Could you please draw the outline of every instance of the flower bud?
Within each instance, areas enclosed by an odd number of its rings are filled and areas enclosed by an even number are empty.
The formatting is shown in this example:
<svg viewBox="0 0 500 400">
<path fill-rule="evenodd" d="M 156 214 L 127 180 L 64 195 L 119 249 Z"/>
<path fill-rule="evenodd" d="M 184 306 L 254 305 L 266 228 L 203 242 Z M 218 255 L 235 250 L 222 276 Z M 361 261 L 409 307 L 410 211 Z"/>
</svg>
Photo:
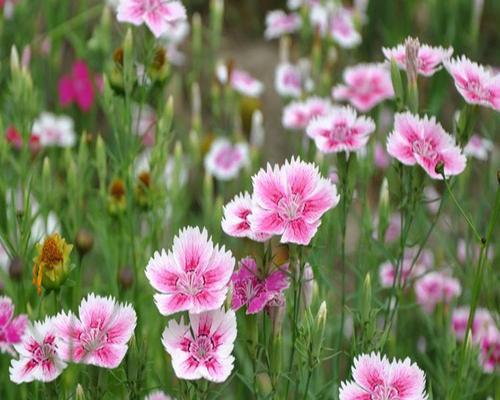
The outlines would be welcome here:
<svg viewBox="0 0 500 400">
<path fill-rule="evenodd" d="M 372 290 L 371 277 L 370 273 L 367 273 L 364 280 L 363 284 L 361 300 L 360 309 L 361 317 L 363 322 L 369 321 L 371 312 L 372 294 Z"/>
<path fill-rule="evenodd" d="M 270 318 L 272 322 L 272 335 L 277 336 L 281 335 L 281 330 L 285 315 L 286 311 L 286 298 L 281 294 L 276 296 L 271 300 L 268 303 L 266 307 Z"/>
<path fill-rule="evenodd" d="M 134 280 L 134 272 L 131 266 L 124 266 L 119 269 L 118 274 L 118 283 L 121 288 L 125 290 L 129 289 L 133 286 Z"/>
<path fill-rule="evenodd" d="M 418 69 L 418 55 L 420 47 L 420 44 L 418 39 L 410 37 L 406 39 L 405 44 L 406 69 L 406 70 L 410 86 L 416 86 Z"/>
<path fill-rule="evenodd" d="M 381 186 L 379 201 L 378 214 L 378 223 L 377 230 L 378 228 L 377 236 L 381 241 L 385 236 L 385 234 L 389 225 L 390 219 L 389 191 L 387 178 L 384 177 Z"/>
<path fill-rule="evenodd" d="M 302 297 L 302 304 L 305 309 L 308 309 L 312 303 L 314 286 L 314 275 L 312 267 L 309 263 L 306 263 L 303 270 L 301 291 Z"/>
<path fill-rule="evenodd" d="M 438 174 L 443 175 L 444 173 L 444 163 L 441 161 L 440 161 L 436 164 L 435 168 L 435 172 Z"/>
<path fill-rule="evenodd" d="M 263 124 L 263 115 L 261 111 L 257 109 L 252 115 L 252 119 L 250 135 L 250 143 L 253 147 L 260 148 L 263 146 L 265 138 L 265 132 Z"/>
<path fill-rule="evenodd" d="M 104 196 L 106 189 L 105 190 L 106 184 L 107 166 L 105 145 L 101 136 L 99 135 L 96 142 L 96 166 L 99 184 L 99 188 L 102 196 Z"/>
<path fill-rule="evenodd" d="M 324 300 L 320 305 L 318 312 L 315 319 L 314 331 L 313 352 L 313 356 L 319 358 L 320 354 L 321 354 L 322 346 L 324 338 L 326 322 L 327 314 L 327 308 L 326 303 Z"/>
<path fill-rule="evenodd" d="M 75 400 L 86 400 L 86 398 L 84 390 L 81 384 L 77 384 L 76 390 L 75 393 Z"/>
<path fill-rule="evenodd" d="M 126 189 L 125 184 L 123 180 L 119 178 L 115 178 L 111 183 L 108 190 L 108 209 L 111 214 L 116 215 L 125 210 L 126 206 Z"/>
<path fill-rule="evenodd" d="M 10 59 L 10 63 L 11 73 L 13 74 L 20 70 L 20 64 L 18 51 L 15 45 L 14 44 L 11 48 Z"/>
<path fill-rule="evenodd" d="M 76 248 L 81 258 L 91 250 L 93 246 L 94 240 L 92 233 L 86 229 L 82 228 L 77 232 L 75 239 L 75 242 Z"/>
<path fill-rule="evenodd" d="M 9 275 L 12 280 L 16 281 L 20 281 L 22 278 L 24 265 L 22 259 L 19 257 L 14 257 L 11 261 L 9 265 Z"/>
<path fill-rule="evenodd" d="M 404 101 L 404 92 L 402 80 L 400 71 L 397 63 L 395 59 L 391 59 L 391 64 L 390 62 L 391 70 L 391 78 L 398 106 L 398 108 L 402 108 Z"/>
</svg>

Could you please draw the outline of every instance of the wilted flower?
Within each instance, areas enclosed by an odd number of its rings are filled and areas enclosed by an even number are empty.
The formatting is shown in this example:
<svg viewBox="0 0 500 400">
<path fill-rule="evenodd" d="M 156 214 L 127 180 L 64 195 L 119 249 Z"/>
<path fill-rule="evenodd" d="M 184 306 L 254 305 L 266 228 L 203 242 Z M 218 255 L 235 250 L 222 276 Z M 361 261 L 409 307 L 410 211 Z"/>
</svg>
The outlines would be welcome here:
<svg viewBox="0 0 500 400">
<path fill-rule="evenodd" d="M 387 140 L 387 150 L 390 155 L 406 165 L 412 166 L 417 164 L 421 166 L 432 179 L 443 179 L 442 175 L 436 172 L 436 168 L 438 164 L 442 163 L 445 176 L 458 175 L 465 169 L 466 159 L 461 150 L 456 144 L 454 138 L 443 129 L 440 123 L 436 122 L 434 117 L 427 117 L 421 118 L 408 112 L 396 114 L 394 130 L 389 136 Z"/>
<path fill-rule="evenodd" d="M 94 82 L 86 62 L 82 60 L 77 60 L 73 65 L 71 73 L 60 78 L 58 85 L 59 97 L 59 101 L 62 106 L 65 107 L 75 102 L 81 110 L 85 112 L 89 111 L 93 104 L 95 96 Z"/>
<path fill-rule="evenodd" d="M 343 77 L 345 84 L 341 84 L 334 87 L 332 91 L 333 98 L 337 100 L 345 100 L 349 102 L 361 112 L 366 112 L 372 109 L 376 105 L 385 100 L 393 97 L 394 95 L 390 73 L 388 69 L 382 64 L 359 64 L 353 67 L 349 67 L 344 70 Z"/>
<path fill-rule="evenodd" d="M 477 308 L 475 311 L 474 317 L 471 328 L 472 340 L 476 343 L 484 336 L 490 326 L 495 326 L 494 320 L 491 314 L 487 309 L 481 308 Z M 451 321 L 451 325 L 454 335 L 458 340 L 463 341 L 465 337 L 470 310 L 469 306 L 462 306 L 464 307 L 459 307 L 453 310 Z"/>
<path fill-rule="evenodd" d="M 352 371 L 353 381 L 342 382 L 339 395 L 340 400 L 382 399 L 387 400 L 424 400 L 428 398 L 425 392 L 425 374 L 419 367 L 408 358 L 403 361 L 394 360 L 390 362 L 385 356 L 381 357 L 379 353 L 372 353 L 358 356 L 354 361 Z"/>
<path fill-rule="evenodd" d="M 13 355 L 15 354 L 12 348 L 15 345 L 20 343 L 28 323 L 28 318 L 25 314 L 14 317 L 14 306 L 11 299 L 5 296 L 0 296 L 0 351 L 3 353 L 7 352 Z"/>
<path fill-rule="evenodd" d="M 58 116 L 44 111 L 33 123 L 32 131 L 32 135 L 37 136 L 41 146 L 48 146 L 71 147 L 76 144 L 76 134 L 74 130 L 74 125 L 73 121 L 70 117 L 62 115 Z"/>
<path fill-rule="evenodd" d="M 441 64 L 450 58 L 453 53 L 453 48 L 434 47 L 424 44 L 419 46 L 416 59 L 416 66 L 418 74 L 428 77 L 431 76 L 441 68 Z M 395 60 L 399 68 L 406 69 L 407 60 L 406 58 L 405 45 L 401 44 L 393 48 L 383 48 L 382 50 L 385 56 L 388 61 Z"/>
<path fill-rule="evenodd" d="M 497 111 L 500 111 L 500 74 L 494 74 L 490 72 L 483 66 L 473 62 L 464 56 L 444 62 L 445 67 L 453 78 L 457 89 L 468 104 L 477 104 L 483 106 L 492 108 Z"/>
<path fill-rule="evenodd" d="M 417 302 L 425 312 L 432 313 L 436 305 L 440 303 L 448 304 L 455 298 L 461 294 L 461 287 L 460 282 L 456 279 L 443 272 L 437 271 L 428 273 L 416 281 L 414 288 Z"/>
<path fill-rule="evenodd" d="M 302 72 L 300 68 L 289 63 L 281 63 L 276 67 L 275 78 L 275 88 L 278 94 L 283 97 L 289 97 L 296 98 L 301 96 L 302 90 Z"/>
<path fill-rule="evenodd" d="M 63 360 L 71 362 L 93 365 L 105 368 L 116 368 L 122 361 L 128 349 L 127 343 L 130 339 L 135 329 L 137 317 L 132 305 L 126 304 L 119 304 L 113 297 L 103 297 L 90 293 L 81 303 L 79 307 L 79 318 L 71 312 L 61 312 L 54 318 L 54 324 L 61 339 L 60 347 L 60 353 Z"/>
<path fill-rule="evenodd" d="M 183 379 L 194 380 L 203 378 L 215 382 L 223 382 L 228 378 L 233 368 L 234 357 L 231 355 L 237 334 L 236 319 L 234 311 L 213 310 L 199 314 L 189 314 L 190 325 L 185 325 L 183 316 L 180 321 L 170 320 L 163 333 L 162 342 L 167 352 L 171 355 L 173 368 L 177 377 Z"/>
<path fill-rule="evenodd" d="M 266 29 L 264 35 L 266 39 L 272 39 L 277 38 L 283 35 L 293 33 L 297 31 L 301 26 L 301 18 L 299 14 L 295 13 L 286 14 L 284 11 L 280 10 L 269 11 L 266 17 Z"/>
<path fill-rule="evenodd" d="M 272 169 L 269 164 L 266 170 L 262 169 L 253 177 L 253 196 L 255 207 L 249 219 L 254 231 L 276 235 L 282 235 L 281 243 L 295 243 L 307 246 L 315 234 L 321 222 L 321 216 L 328 210 L 336 206 L 339 201 L 336 188 L 330 181 L 320 176 L 318 168 L 313 164 L 309 164 L 293 158 L 280 167 L 276 165 Z"/>
<path fill-rule="evenodd" d="M 364 147 L 368 141 L 369 137 L 375 130 L 375 124 L 371 118 L 363 116 L 358 116 L 355 110 L 348 106 L 346 107 L 333 107 L 327 115 L 316 118 L 309 123 L 306 131 L 308 136 L 314 140 L 319 150 L 324 153 L 341 152 L 350 152 L 357 151 Z"/>
<path fill-rule="evenodd" d="M 44 240 L 36 245 L 37 255 L 34 259 L 33 276 L 33 284 L 37 286 L 38 295 L 41 295 L 42 285 L 46 290 L 59 289 L 66 279 L 69 273 L 69 256 L 74 245 L 67 244 L 65 240 L 57 233 L 53 233 L 45 238 Z"/>
<path fill-rule="evenodd" d="M 253 314 L 261 312 L 268 304 L 273 299 L 281 294 L 289 285 L 289 280 L 286 273 L 288 269 L 288 264 L 279 267 L 265 276 L 264 277 L 258 269 L 255 260 L 251 257 L 243 258 L 239 263 L 239 270 L 233 274 L 231 279 L 233 285 L 232 308 L 235 312 L 245 305 L 247 306 L 246 314 Z"/>
<path fill-rule="evenodd" d="M 205 167 L 208 172 L 216 178 L 222 180 L 230 180 L 236 177 L 241 169 L 249 163 L 249 156 L 248 145 L 245 143 L 238 143 L 234 145 L 228 140 L 223 138 L 215 140 L 212 144 L 210 149 L 205 158 Z"/>
<path fill-rule="evenodd" d="M 328 99 L 324 99 L 317 97 L 311 97 L 303 101 L 294 101 L 285 106 L 283 112 L 282 123 L 285 128 L 290 129 L 305 129 L 307 126 L 314 118 L 326 115 L 330 112 L 332 105 Z"/>
<path fill-rule="evenodd" d="M 181 311 L 187 311 L 198 313 L 219 308 L 223 303 L 226 295 L 230 278 L 234 268 L 235 261 L 230 251 L 226 252 L 224 247 L 214 246 L 205 229 L 186 227 L 174 238 L 173 249 L 167 253 L 164 249 L 160 252 L 155 252 L 154 256 L 150 259 L 146 268 L 146 275 L 150 283 L 159 293 L 154 296 L 157 307 L 162 315 L 169 315 Z"/>
<path fill-rule="evenodd" d="M 169 25 L 178 21 L 187 19 L 186 10 L 181 1 L 169 0 L 121 0 L 117 8 L 117 20 L 121 22 L 128 22 L 137 26 L 145 23 L 155 37 L 159 37 L 169 29 Z"/>
<path fill-rule="evenodd" d="M 353 12 L 344 7 L 336 7 L 333 12 L 330 18 L 330 26 L 329 30 L 332 37 L 341 47 L 350 49 L 361 43 L 361 34 L 356 30 L 353 18 Z"/>
<path fill-rule="evenodd" d="M 470 156 L 475 158 L 479 160 L 486 161 L 490 152 L 494 149 L 494 145 L 492 141 L 475 134 L 471 136 L 469 141 L 464 148 L 464 153 L 466 156 Z"/>
<path fill-rule="evenodd" d="M 109 212 L 114 215 L 119 213 L 125 209 L 127 200 L 126 197 L 126 189 L 125 184 L 123 180 L 119 178 L 114 178 L 111 183 L 108 190 L 108 204 Z"/>
<path fill-rule="evenodd" d="M 252 76 L 247 72 L 241 69 L 233 68 L 229 69 L 224 63 L 219 63 L 216 68 L 216 75 L 220 83 L 225 84 L 229 83 L 234 90 L 245 96 L 252 97 L 259 97 L 262 93 L 264 89 L 263 83 Z"/>
<path fill-rule="evenodd" d="M 37 381 L 48 382 L 55 380 L 68 365 L 61 358 L 60 347 L 59 349 L 60 341 L 54 325 L 54 318 L 47 318 L 43 321 L 38 321 L 28 325 L 27 332 L 23 337 L 22 342 L 14 346 L 19 355 L 19 359 L 13 359 L 9 370 L 11 381 L 18 384 L 25 382 Z"/>
<path fill-rule="evenodd" d="M 249 217 L 252 212 L 252 198 L 248 192 L 237 194 L 224 208 L 223 214 L 224 216 L 221 223 L 223 231 L 230 236 L 239 237 L 246 237 L 256 241 L 267 241 L 272 235 L 265 234 L 261 234 L 252 230 L 249 220 Z"/>
<path fill-rule="evenodd" d="M 484 335 L 481 337 L 479 345 L 480 350 L 479 359 L 479 363 L 485 373 L 493 373 L 497 370 L 500 365 L 500 332 L 496 326 L 490 325 Z"/>
</svg>

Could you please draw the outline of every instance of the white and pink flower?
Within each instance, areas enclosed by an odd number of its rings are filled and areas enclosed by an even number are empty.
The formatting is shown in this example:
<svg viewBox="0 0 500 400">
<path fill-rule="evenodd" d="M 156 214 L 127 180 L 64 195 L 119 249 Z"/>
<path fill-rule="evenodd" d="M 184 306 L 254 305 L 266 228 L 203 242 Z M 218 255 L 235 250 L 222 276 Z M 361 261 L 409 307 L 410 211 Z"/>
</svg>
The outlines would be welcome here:
<svg viewBox="0 0 500 400">
<path fill-rule="evenodd" d="M 155 302 L 161 314 L 169 315 L 182 311 L 197 313 L 220 308 L 224 301 L 232 273 L 234 269 L 235 261 L 230 251 L 226 252 L 224 247 L 214 246 L 206 230 L 192 227 L 187 227 L 180 231 L 178 235 L 174 238 L 173 247 L 168 253 L 163 250 L 155 253 L 148 263 L 146 270 L 146 275 L 150 283 L 159 293 L 154 296 Z"/>
<path fill-rule="evenodd" d="M 55 318 L 53 323 L 61 340 L 59 347 L 61 358 L 65 361 L 93 365 L 100 367 L 113 369 L 119 366 L 128 349 L 128 343 L 135 329 L 137 319 L 136 314 L 132 306 L 128 304 L 119 304 L 113 297 L 103 297 L 90 293 L 81 303 L 79 307 L 79 318 L 71 312 L 61 312 Z"/>
<path fill-rule="evenodd" d="M 500 112 L 500 74 L 488 71 L 485 67 L 474 62 L 463 56 L 462 57 L 446 61 L 444 65 L 454 80 L 457 89 L 467 103 L 474 104 L 491 108 Z"/>
<path fill-rule="evenodd" d="M 299 14 L 293 12 L 288 14 L 281 10 L 269 11 L 266 17 L 266 29 L 264 35 L 266 39 L 273 39 L 278 38 L 284 35 L 293 33 L 299 30 L 301 26 L 301 18 Z"/>
<path fill-rule="evenodd" d="M 329 28 L 331 37 L 342 47 L 349 49 L 355 47 L 361 43 L 361 35 L 356 29 L 354 22 L 353 13 L 352 11 L 344 7 L 336 7 L 330 18 L 330 26 Z"/>
<path fill-rule="evenodd" d="M 391 261 L 387 261 L 381 264 L 379 268 L 380 285 L 385 288 L 391 288 L 393 285 L 398 286 L 406 286 L 409 281 L 413 280 L 421 275 L 426 271 L 431 268 L 434 260 L 432 253 L 428 250 L 423 250 L 417 259 L 415 259 L 417 252 L 412 249 L 406 249 L 402 260 L 400 264 L 399 271 L 398 281 L 396 281 L 396 276 L 397 268 Z"/>
<path fill-rule="evenodd" d="M 230 84 L 232 88 L 243 96 L 254 97 L 259 97 L 264 90 L 264 86 L 262 82 L 258 80 L 245 70 L 234 68 L 229 71 L 228 66 L 220 62 L 216 68 L 216 76 L 220 83 L 225 84 Z"/>
<path fill-rule="evenodd" d="M 233 368 L 234 358 L 232 352 L 237 333 L 236 318 L 234 311 L 215 310 L 197 314 L 189 314 L 189 325 L 184 323 L 183 316 L 180 321 L 170 320 L 168 325 L 165 329 L 161 339 L 166 351 L 172 356 L 172 365 L 177 378 L 191 380 L 204 379 L 214 382 L 223 382 L 228 378 Z"/>
<path fill-rule="evenodd" d="M 471 328 L 471 333 L 473 342 L 478 343 L 488 330 L 489 326 L 495 326 L 494 320 L 490 312 L 484 308 L 477 308 L 475 311 L 474 317 Z M 462 306 L 453 310 L 451 321 L 451 325 L 454 335 L 459 341 L 463 341 L 465 337 L 470 310 L 470 307 L 466 306 Z"/>
<path fill-rule="evenodd" d="M 408 358 L 403 361 L 396 360 L 390 361 L 384 356 L 382 357 L 377 353 L 359 355 L 354 361 L 352 369 L 353 380 L 342 382 L 339 395 L 339 400 L 366 400 L 373 399 L 396 400 L 426 400 L 427 396 L 425 390 L 425 374 L 419 367 Z"/>
<path fill-rule="evenodd" d="M 285 106 L 283 112 L 282 123 L 285 128 L 290 129 L 305 129 L 311 120 L 317 117 L 325 116 L 331 111 L 332 105 L 329 100 L 318 97 L 311 97 L 303 101 L 294 101 Z"/>
<path fill-rule="evenodd" d="M 168 0 L 121 0 L 117 8 L 117 20 L 120 22 L 127 22 L 137 26 L 144 24 L 148 27 L 155 37 L 157 38 L 169 30 L 169 25 L 187 18 L 186 9 L 180 1 Z"/>
<path fill-rule="evenodd" d="M 302 92 L 303 80 L 302 73 L 301 69 L 297 66 L 293 65 L 289 63 L 281 63 L 276 67 L 275 78 L 275 88 L 278 94 L 283 97 L 287 97 L 296 98 L 301 96 Z"/>
<path fill-rule="evenodd" d="M 485 373 L 493 373 L 499 369 L 500 363 L 500 331 L 495 325 L 490 325 L 487 330 L 481 338 L 479 344 L 479 363 Z"/>
<path fill-rule="evenodd" d="M 220 137 L 213 142 L 209 151 L 205 157 L 204 163 L 206 171 L 219 180 L 230 180 L 235 178 L 239 173 L 249 162 L 249 151 L 247 143 L 238 143 L 234 145 L 228 140 Z"/>
<path fill-rule="evenodd" d="M 387 67 L 381 64 L 359 64 L 355 66 L 346 68 L 343 74 L 344 84 L 340 84 L 334 87 L 332 91 L 332 95 L 335 100 L 342 100 L 350 102 L 356 108 L 362 112 L 366 112 L 372 109 L 373 107 L 387 99 L 394 97 L 394 93 L 390 73 Z"/>
<path fill-rule="evenodd" d="M 432 179 L 443 179 L 442 175 L 435 170 L 438 164 L 442 163 L 443 169 L 445 176 L 458 175 L 465 169 L 466 159 L 461 150 L 456 144 L 454 138 L 443 129 L 440 123 L 436 122 L 434 117 L 427 117 L 421 118 L 408 112 L 396 114 L 394 130 L 389 136 L 387 140 L 387 150 L 390 155 L 402 163 L 409 166 L 420 165 Z"/>
<path fill-rule="evenodd" d="M 20 343 L 27 326 L 28 322 L 27 316 L 23 314 L 16 317 L 14 317 L 14 306 L 11 299 L 6 296 L 0 296 L 0 352 L 14 354 L 13 347 L 14 346 Z"/>
<path fill-rule="evenodd" d="M 464 148 L 464 154 L 467 156 L 473 157 L 477 159 L 483 161 L 487 161 L 489 154 L 494 150 L 494 145 L 492 141 L 486 138 L 484 138 L 476 134 L 471 136 L 468 142 Z"/>
<path fill-rule="evenodd" d="M 251 257 L 243 258 L 239 263 L 239 270 L 233 274 L 232 279 L 233 290 L 232 297 L 232 308 L 235 312 L 245 305 L 247 306 L 246 314 L 253 314 L 261 312 L 273 299 L 282 295 L 284 290 L 289 287 L 289 280 L 287 275 L 288 265 L 286 264 L 277 268 L 263 277 L 261 273 L 258 269 L 256 261 Z"/>
<path fill-rule="evenodd" d="M 449 59 L 453 53 L 453 47 L 446 48 L 440 47 L 434 47 L 424 44 L 419 46 L 419 50 L 417 56 L 417 73 L 427 77 L 431 76 L 441 68 L 441 64 Z M 406 70 L 406 52 L 404 43 L 392 48 L 383 48 L 382 50 L 385 56 L 388 61 L 395 60 L 399 68 Z"/>
<path fill-rule="evenodd" d="M 74 130 L 74 122 L 70 117 L 63 115 L 58 116 L 44 111 L 33 123 L 32 131 L 32 135 L 38 138 L 39 142 L 43 147 L 48 146 L 71 147 L 76 144 L 76 134 Z"/>
<path fill-rule="evenodd" d="M 336 188 L 329 180 L 321 177 L 318 168 L 313 164 L 306 163 L 297 158 L 293 158 L 280 167 L 276 165 L 272 169 L 269 164 L 266 170 L 262 169 L 253 177 L 253 196 L 255 208 L 249 218 L 251 225 L 256 232 L 278 235 L 282 235 L 281 242 L 308 245 L 316 233 L 321 223 L 321 216 L 328 210 L 336 206 L 339 201 Z"/>
<path fill-rule="evenodd" d="M 318 149 L 323 153 L 342 152 L 354 152 L 359 150 L 364 147 L 367 143 L 371 134 L 375 131 L 375 123 L 371 118 L 363 116 L 358 116 L 355 110 L 348 106 L 346 107 L 334 107 L 327 115 L 313 119 L 309 124 L 306 131 L 307 135 L 313 139 Z"/>
<path fill-rule="evenodd" d="M 55 380 L 60 375 L 67 365 L 62 359 L 60 351 L 60 339 L 55 327 L 53 318 L 48 318 L 43 321 L 37 321 L 29 325 L 21 343 L 16 344 L 14 347 L 19 355 L 19 359 L 13 359 L 9 370 L 11 381 L 18 384 L 25 382 L 39 381 L 48 382 Z"/>
<path fill-rule="evenodd" d="M 426 313 L 432 313 L 437 305 L 441 303 L 446 304 L 450 303 L 461 294 L 461 286 L 459 281 L 446 273 L 438 271 L 428 273 L 416 281 L 414 288 L 417 302 Z"/>
</svg>

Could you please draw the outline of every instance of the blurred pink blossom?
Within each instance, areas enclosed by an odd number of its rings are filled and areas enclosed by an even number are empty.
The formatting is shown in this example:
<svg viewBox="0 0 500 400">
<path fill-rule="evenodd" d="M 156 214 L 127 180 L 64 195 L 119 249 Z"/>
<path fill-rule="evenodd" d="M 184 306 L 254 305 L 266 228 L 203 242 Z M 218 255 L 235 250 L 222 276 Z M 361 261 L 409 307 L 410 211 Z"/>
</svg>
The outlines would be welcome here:
<svg viewBox="0 0 500 400">
<path fill-rule="evenodd" d="M 32 135 L 38 138 L 39 142 L 42 147 L 50 146 L 67 147 L 73 147 L 76 143 L 76 134 L 74 130 L 74 122 L 69 116 L 63 115 L 58 116 L 47 112 L 42 112 L 38 118 L 34 121 L 32 129 Z"/>
<path fill-rule="evenodd" d="M 296 32 L 301 26 L 301 18 L 299 14 L 295 13 L 290 13 L 288 14 L 281 10 L 269 11 L 266 17 L 266 29 L 264 35 L 266 39 L 274 39 L 284 35 Z"/>
<path fill-rule="evenodd" d="M 472 339 L 476 344 L 486 332 L 489 326 L 495 326 L 494 320 L 491 314 L 487 309 L 481 308 L 477 308 L 475 311 L 474 318 L 471 329 Z M 451 325 L 454 335 L 458 340 L 463 341 L 465 336 L 470 310 L 469 306 L 462 306 L 453 310 L 451 321 Z"/>
<path fill-rule="evenodd" d="M 436 305 L 440 303 L 449 304 L 453 299 L 458 297 L 461 293 L 461 286 L 458 280 L 441 271 L 434 271 L 426 274 L 415 283 L 415 291 L 417 303 L 419 304 L 426 313 L 432 313 Z"/>
<path fill-rule="evenodd" d="M 317 117 L 320 117 L 325 115 L 331 110 L 332 106 L 331 102 L 327 99 L 323 99 L 318 97 L 311 97 L 303 101 L 293 101 L 286 106 L 283 111 L 282 123 L 285 128 L 290 129 L 302 129 L 306 128 L 310 121 Z"/>
<path fill-rule="evenodd" d="M 461 150 L 456 144 L 454 138 L 443 129 L 440 123 L 436 122 L 435 118 L 426 116 L 421 118 L 408 112 L 396 114 L 394 130 L 388 137 L 387 142 L 387 150 L 390 155 L 406 165 L 412 166 L 417 164 L 421 166 L 432 179 L 442 179 L 442 175 L 436 171 L 436 166 L 442 162 L 445 176 L 458 175 L 465 169 L 466 159 Z"/>
<path fill-rule="evenodd" d="M 353 14 L 352 11 L 344 7 L 336 7 L 333 12 L 330 18 L 330 34 L 334 40 L 343 48 L 353 48 L 361 43 L 361 34 L 356 30 L 353 18 Z"/>
<path fill-rule="evenodd" d="M 482 137 L 476 134 L 471 136 L 469 141 L 466 145 L 464 149 L 464 153 L 466 156 L 470 156 L 482 161 L 487 161 L 489 154 L 494 150 L 494 145 L 492 141 L 488 139 Z"/>
<path fill-rule="evenodd" d="M 20 343 L 27 326 L 28 322 L 27 316 L 23 314 L 16 317 L 14 317 L 14 306 L 11 299 L 6 296 L 0 296 L 0 351 L 3 353 L 7 352 L 13 355 L 15 354 L 11 347 Z"/>
<path fill-rule="evenodd" d="M 374 162 L 376 167 L 382 169 L 386 169 L 390 166 L 390 162 L 391 160 L 385 148 L 380 142 L 376 142 L 375 144 L 374 151 Z"/>
<path fill-rule="evenodd" d="M 85 61 L 81 60 L 77 60 L 73 65 L 71 73 L 61 77 L 58 84 L 59 100 L 60 104 L 65 107 L 75 102 L 83 112 L 88 112 L 91 108 L 94 102 L 95 96 L 95 83 L 93 78 Z"/>
<path fill-rule="evenodd" d="M 225 84 L 229 83 L 234 90 L 245 96 L 252 97 L 259 97 L 262 93 L 264 89 L 263 83 L 255 78 L 246 71 L 235 68 L 228 72 L 228 68 L 224 63 L 219 63 L 216 68 L 216 76 L 220 83 Z M 227 76 L 230 72 L 230 77 Z"/>
<path fill-rule="evenodd" d="M 482 336 L 480 340 L 479 346 L 480 350 L 479 359 L 479 363 L 485 373 L 493 373 L 497 370 L 500 365 L 500 332 L 498 328 L 494 325 L 490 325 L 487 330 Z"/>
<path fill-rule="evenodd" d="M 406 249 L 400 267 L 399 278 L 399 282 L 395 282 L 396 274 L 396 266 L 391 261 L 387 261 L 381 264 L 379 268 L 380 285 L 385 288 L 389 288 L 394 285 L 405 286 L 409 280 L 412 280 L 418 277 L 426 271 L 431 268 L 434 260 L 432 253 L 428 250 L 423 250 L 419 256 L 415 261 L 415 264 L 413 261 L 417 254 L 415 250 L 411 249 Z"/>
<path fill-rule="evenodd" d="M 276 67 L 275 78 L 275 88 L 278 94 L 283 97 L 289 97 L 296 98 L 301 96 L 302 90 L 302 74 L 300 68 L 289 63 L 281 63 Z"/>
<path fill-rule="evenodd" d="M 196 314 L 189 313 L 189 325 L 185 324 L 182 316 L 180 322 L 171 319 L 163 332 L 162 341 L 166 351 L 172 356 L 172 365 L 177 378 L 191 380 L 204 379 L 214 382 L 223 382 L 228 378 L 233 368 L 234 358 L 232 352 L 237 333 L 236 319 L 234 311 L 214 310 Z"/>
<path fill-rule="evenodd" d="M 146 266 L 146 275 L 153 288 L 159 292 L 154 295 L 155 302 L 161 314 L 169 315 L 182 311 L 197 313 L 218 308 L 223 304 L 234 267 L 235 261 L 230 251 L 225 251 L 224 247 L 214 246 L 205 229 L 201 230 L 197 227 L 186 227 L 174 238 L 172 250 L 167 253 L 163 250 L 155 253 Z"/>
<path fill-rule="evenodd" d="M 233 145 L 230 141 L 224 138 L 219 138 L 213 142 L 209 151 L 205 157 L 204 163 L 206 171 L 219 180 L 230 180 L 236 178 L 241 169 L 248 165 L 249 161 L 249 151 L 247 143 L 238 143 Z"/>
</svg>

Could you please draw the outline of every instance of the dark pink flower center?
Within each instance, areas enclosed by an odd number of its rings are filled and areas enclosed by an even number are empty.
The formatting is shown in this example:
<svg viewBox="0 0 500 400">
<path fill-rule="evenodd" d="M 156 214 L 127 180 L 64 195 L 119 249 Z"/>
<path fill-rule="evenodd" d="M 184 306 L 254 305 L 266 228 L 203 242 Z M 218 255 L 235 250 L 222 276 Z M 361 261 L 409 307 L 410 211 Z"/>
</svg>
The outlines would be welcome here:
<svg viewBox="0 0 500 400">
<path fill-rule="evenodd" d="M 216 156 L 215 161 L 220 168 L 227 169 L 231 168 L 235 164 L 240 161 L 240 153 L 236 150 L 234 150 L 231 146 L 227 146 L 220 151 Z"/>
<path fill-rule="evenodd" d="M 205 280 L 202 274 L 194 271 L 191 271 L 186 273 L 182 276 L 177 279 L 176 286 L 181 292 L 194 296 L 203 290 L 205 285 Z"/>
<path fill-rule="evenodd" d="M 33 340 L 28 346 L 28 350 L 32 355 L 30 365 L 31 363 L 31 368 L 35 367 L 36 365 L 50 363 L 55 358 L 56 354 L 57 347 L 55 343 L 55 337 L 52 335 L 48 335 L 41 344 Z"/>
<path fill-rule="evenodd" d="M 488 101 L 490 99 L 491 95 L 488 89 L 484 88 L 484 87 L 479 80 L 475 79 L 469 79 L 466 83 L 465 87 L 467 91 L 468 91 L 478 100 L 484 100 Z"/>
<path fill-rule="evenodd" d="M 289 221 L 294 220 L 298 218 L 302 215 L 304 208 L 304 203 L 301 196 L 298 194 L 293 194 L 289 196 L 281 198 L 278 203 L 277 208 L 278 206 L 278 214 L 283 220 L 287 220 Z"/>
<path fill-rule="evenodd" d="M 341 143 L 346 142 L 348 138 L 351 134 L 351 130 L 348 125 L 344 122 L 340 122 L 335 124 L 329 132 L 329 139 L 332 141 Z"/>
<path fill-rule="evenodd" d="M 399 400 L 400 398 L 398 392 L 394 387 L 386 386 L 382 384 L 376 386 L 371 395 L 371 400 Z"/>
<path fill-rule="evenodd" d="M 211 338 L 205 335 L 200 335 L 192 342 L 189 347 L 189 351 L 194 358 L 199 362 L 208 361 L 211 357 L 213 351 L 215 347 L 213 342 Z"/>
</svg>

